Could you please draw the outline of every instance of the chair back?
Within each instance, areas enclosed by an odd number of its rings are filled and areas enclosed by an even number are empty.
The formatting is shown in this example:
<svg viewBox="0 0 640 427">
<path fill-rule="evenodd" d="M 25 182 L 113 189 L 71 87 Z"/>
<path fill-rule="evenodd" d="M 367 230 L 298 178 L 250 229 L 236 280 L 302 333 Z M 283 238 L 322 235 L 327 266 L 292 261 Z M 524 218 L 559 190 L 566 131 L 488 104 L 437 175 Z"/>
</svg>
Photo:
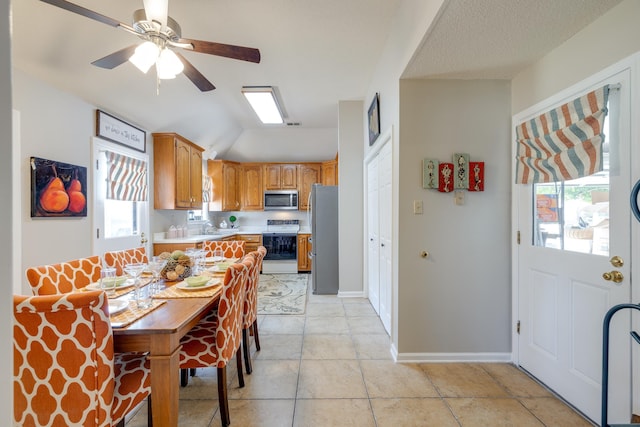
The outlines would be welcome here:
<svg viewBox="0 0 640 427">
<path fill-rule="evenodd" d="M 203 248 L 206 252 L 206 257 L 212 257 L 215 250 L 219 249 L 222 250 L 225 258 L 242 258 L 245 254 L 245 241 L 241 240 L 231 240 L 229 241 L 207 241 L 203 242 Z"/>
<path fill-rule="evenodd" d="M 266 254 L 266 249 L 264 246 L 260 246 L 258 250 L 250 252 L 247 256 L 252 256 L 255 262 L 248 275 L 247 284 L 245 291 L 245 298 L 243 308 L 243 329 L 249 328 L 257 318 L 258 288 L 261 267 L 263 258 Z"/>
<path fill-rule="evenodd" d="M 47 426 L 111 426 L 111 408 L 114 394 L 113 339 L 108 313 L 106 293 L 100 291 L 38 296 L 22 296 L 14 295 L 13 299 L 14 419 L 14 425 Z"/>
<path fill-rule="evenodd" d="M 106 266 L 113 267 L 116 269 L 116 273 L 119 277 L 125 273 L 123 269 L 125 265 L 133 263 L 148 263 L 148 259 L 145 247 L 140 247 L 123 250 L 105 252 L 104 259 Z"/>
<path fill-rule="evenodd" d="M 101 268 L 101 261 L 99 256 L 91 256 L 93 257 L 83 258 L 61 263 L 28 268 L 26 271 L 26 277 L 31 287 L 34 295 L 50 295 L 68 293 L 85 287 L 89 284 L 99 281 Z"/>
<path fill-rule="evenodd" d="M 242 321 L 244 294 L 245 284 L 250 270 L 254 264 L 253 257 L 247 257 L 240 262 L 232 264 L 226 271 L 222 292 L 218 306 L 218 326 L 216 330 L 216 338 L 215 340 L 218 359 L 217 367 L 224 367 L 227 363 L 234 355 L 241 344 L 242 330 Z"/>
</svg>

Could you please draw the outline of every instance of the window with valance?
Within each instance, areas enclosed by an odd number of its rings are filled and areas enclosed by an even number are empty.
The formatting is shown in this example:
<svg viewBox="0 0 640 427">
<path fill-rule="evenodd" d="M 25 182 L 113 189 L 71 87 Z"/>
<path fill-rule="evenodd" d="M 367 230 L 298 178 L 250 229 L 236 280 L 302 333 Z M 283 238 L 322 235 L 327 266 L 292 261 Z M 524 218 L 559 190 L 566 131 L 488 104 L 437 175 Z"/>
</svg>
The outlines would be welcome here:
<svg viewBox="0 0 640 427">
<path fill-rule="evenodd" d="M 603 144 L 605 137 L 603 133 L 603 125 L 608 112 L 607 107 L 610 86 L 606 85 L 516 126 L 517 147 L 516 162 L 516 183 L 522 184 L 556 182 L 575 179 L 591 175 L 603 170 Z"/>
<path fill-rule="evenodd" d="M 145 161 L 137 159 L 113 152 L 106 151 L 107 167 L 107 194 L 106 198 L 111 200 L 132 201 L 148 201 L 148 188 L 147 165 Z"/>
</svg>

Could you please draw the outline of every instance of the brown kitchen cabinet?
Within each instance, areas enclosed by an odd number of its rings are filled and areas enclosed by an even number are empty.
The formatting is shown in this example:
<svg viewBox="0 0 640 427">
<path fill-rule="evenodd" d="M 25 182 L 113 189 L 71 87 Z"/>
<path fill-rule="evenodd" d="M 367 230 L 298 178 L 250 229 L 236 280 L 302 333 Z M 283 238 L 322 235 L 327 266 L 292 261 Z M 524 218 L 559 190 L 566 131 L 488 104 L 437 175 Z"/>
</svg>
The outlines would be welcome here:
<svg viewBox="0 0 640 427">
<path fill-rule="evenodd" d="M 202 182 L 203 174 L 202 153 L 204 149 L 175 133 L 153 133 L 154 153 L 154 209 L 202 209 Z"/>
<path fill-rule="evenodd" d="M 312 248 L 312 243 L 308 241 L 310 234 L 305 234 L 299 233 L 297 237 L 298 242 L 297 245 L 297 254 L 298 272 L 304 272 L 311 271 L 311 260 L 308 255 Z"/>
<path fill-rule="evenodd" d="M 270 163 L 264 165 L 264 190 L 293 190 L 297 189 L 298 183 L 298 164 L 281 163 L 283 164 Z"/>
<path fill-rule="evenodd" d="M 262 234 L 240 234 L 235 236 L 235 239 L 245 241 L 245 254 L 250 253 L 248 252 L 256 251 L 260 245 L 262 245 Z"/>
<path fill-rule="evenodd" d="M 264 207 L 263 186 L 263 165 L 260 163 L 243 163 L 241 168 L 240 191 L 241 210 L 246 211 L 262 211 Z"/>
<path fill-rule="evenodd" d="M 242 167 L 240 163 L 223 160 L 207 160 L 207 173 L 211 180 L 212 188 L 212 193 L 209 208 L 210 211 L 236 211 L 240 210 L 240 172 Z"/>
<path fill-rule="evenodd" d="M 322 184 L 328 186 L 333 186 L 338 185 L 338 164 L 337 160 L 332 160 L 330 161 L 322 162 L 321 166 L 322 170 Z"/>
<path fill-rule="evenodd" d="M 299 195 L 298 204 L 299 210 L 308 210 L 308 200 L 312 185 L 321 182 L 321 165 L 318 163 L 306 163 L 298 165 L 299 178 L 298 180 L 300 184 L 298 189 Z"/>
<path fill-rule="evenodd" d="M 159 255 L 164 252 L 168 252 L 170 253 L 176 250 L 186 251 L 187 249 L 191 249 L 195 248 L 199 249 L 203 247 L 203 242 L 197 242 L 193 243 L 153 243 L 153 255 L 155 256 Z"/>
</svg>

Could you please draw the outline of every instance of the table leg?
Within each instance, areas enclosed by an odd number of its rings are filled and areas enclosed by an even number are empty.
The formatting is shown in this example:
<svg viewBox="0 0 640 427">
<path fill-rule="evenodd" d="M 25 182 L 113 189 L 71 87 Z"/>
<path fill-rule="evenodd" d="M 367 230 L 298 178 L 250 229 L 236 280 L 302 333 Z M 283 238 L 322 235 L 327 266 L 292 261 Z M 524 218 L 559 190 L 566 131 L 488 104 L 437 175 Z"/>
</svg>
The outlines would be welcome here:
<svg viewBox="0 0 640 427">
<path fill-rule="evenodd" d="M 151 375 L 152 417 L 154 427 L 178 427 L 179 397 L 179 347 L 170 354 L 166 355 L 154 355 L 152 351 L 149 357 L 151 370 Z"/>
</svg>

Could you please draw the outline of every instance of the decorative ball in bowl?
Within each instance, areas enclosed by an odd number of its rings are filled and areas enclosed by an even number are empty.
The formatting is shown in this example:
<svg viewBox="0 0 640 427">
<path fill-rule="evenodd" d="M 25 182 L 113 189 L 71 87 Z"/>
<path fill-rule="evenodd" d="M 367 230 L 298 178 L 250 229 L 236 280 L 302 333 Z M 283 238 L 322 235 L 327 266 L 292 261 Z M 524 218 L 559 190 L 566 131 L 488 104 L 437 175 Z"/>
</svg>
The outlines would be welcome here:
<svg viewBox="0 0 640 427">
<path fill-rule="evenodd" d="M 167 263 L 160 273 L 160 276 L 167 281 L 172 281 L 183 280 L 188 277 L 191 276 L 193 263 L 192 259 L 182 251 L 177 250 L 171 253 L 165 251 L 159 255 L 162 259 L 166 259 Z"/>
</svg>

